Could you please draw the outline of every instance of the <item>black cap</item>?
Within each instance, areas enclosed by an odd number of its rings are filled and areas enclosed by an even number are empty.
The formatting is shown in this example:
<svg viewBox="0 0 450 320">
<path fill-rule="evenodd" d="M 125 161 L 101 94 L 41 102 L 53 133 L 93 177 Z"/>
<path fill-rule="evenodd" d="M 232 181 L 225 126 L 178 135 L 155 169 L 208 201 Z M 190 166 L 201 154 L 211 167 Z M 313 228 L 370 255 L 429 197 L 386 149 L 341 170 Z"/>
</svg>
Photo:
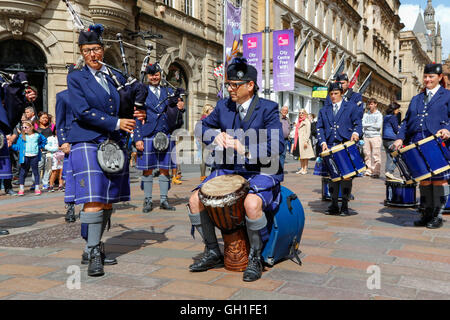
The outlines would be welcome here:
<svg viewBox="0 0 450 320">
<path fill-rule="evenodd" d="M 89 26 L 89 31 L 81 31 L 79 36 L 78 45 L 93 44 L 98 44 L 103 46 L 103 41 L 102 36 L 104 29 L 103 25 L 99 24 Z"/>
<path fill-rule="evenodd" d="M 339 82 L 334 82 L 329 85 L 328 92 L 332 92 L 333 91 L 338 90 L 342 92 L 343 92 L 343 88 L 341 83 Z"/>
<path fill-rule="evenodd" d="M 348 75 L 345 73 L 340 73 L 342 74 L 338 74 L 336 78 L 336 81 L 348 81 L 349 79 L 348 80 Z"/>
<path fill-rule="evenodd" d="M 247 60 L 244 58 L 234 58 L 231 64 L 227 68 L 227 79 L 237 81 L 253 81 L 257 87 L 257 70 L 252 66 L 247 64 Z"/>
<path fill-rule="evenodd" d="M 158 63 L 154 63 L 156 64 L 149 64 L 146 69 L 146 74 L 150 74 L 153 75 L 159 72 L 161 72 L 161 68 Z"/>
<path fill-rule="evenodd" d="M 442 64 L 438 64 L 432 63 L 434 64 L 427 64 L 424 69 L 424 74 L 437 74 L 439 75 L 443 73 L 443 69 Z"/>
</svg>

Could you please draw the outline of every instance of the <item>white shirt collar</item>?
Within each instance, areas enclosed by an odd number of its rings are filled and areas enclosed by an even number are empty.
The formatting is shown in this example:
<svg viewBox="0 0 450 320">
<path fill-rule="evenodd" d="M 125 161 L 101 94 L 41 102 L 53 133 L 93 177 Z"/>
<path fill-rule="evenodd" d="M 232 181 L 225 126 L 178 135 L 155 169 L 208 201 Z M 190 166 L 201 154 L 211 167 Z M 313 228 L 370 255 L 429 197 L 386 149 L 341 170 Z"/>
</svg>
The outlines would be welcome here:
<svg viewBox="0 0 450 320">
<path fill-rule="evenodd" d="M 153 93 L 155 93 L 157 89 L 160 91 L 162 91 L 160 89 L 160 85 L 156 86 L 149 85 L 150 88 Z"/>
<path fill-rule="evenodd" d="M 239 106 L 242 106 L 244 110 L 245 115 L 246 114 L 248 110 L 253 99 L 253 97 L 251 98 L 242 104 L 237 104 L 239 110 Z"/>
<path fill-rule="evenodd" d="M 99 70 L 94 69 L 89 66 L 87 66 L 89 70 L 94 77 L 96 77 L 96 73 L 99 71 L 103 72 L 104 74 L 108 74 L 108 72 L 106 68 L 106 66 L 102 65 L 101 69 Z"/>
<path fill-rule="evenodd" d="M 439 83 L 435 88 L 431 90 L 427 89 L 426 88 L 426 93 L 428 97 L 430 90 L 433 96 L 434 96 L 440 88 L 441 87 Z"/>
<path fill-rule="evenodd" d="M 335 105 L 337 105 L 339 110 L 342 104 L 343 100 L 339 101 L 341 102 L 336 103 L 332 103 L 332 105 L 333 109 Z"/>
</svg>

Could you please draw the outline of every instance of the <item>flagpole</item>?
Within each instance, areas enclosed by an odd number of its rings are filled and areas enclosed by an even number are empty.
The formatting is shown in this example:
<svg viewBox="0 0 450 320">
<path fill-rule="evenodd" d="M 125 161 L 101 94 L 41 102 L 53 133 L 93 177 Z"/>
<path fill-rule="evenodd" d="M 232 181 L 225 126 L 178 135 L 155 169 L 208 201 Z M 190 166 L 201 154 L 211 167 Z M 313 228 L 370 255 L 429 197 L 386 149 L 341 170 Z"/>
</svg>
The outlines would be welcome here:
<svg viewBox="0 0 450 320">
<path fill-rule="evenodd" d="M 222 97 L 225 97 L 225 85 L 226 67 L 227 63 L 226 62 L 226 39 L 227 19 L 227 0 L 223 0 L 223 4 L 224 8 L 223 13 L 224 11 L 223 24 L 223 68 L 222 87 Z"/>
<path fill-rule="evenodd" d="M 309 79 L 312 75 L 317 67 L 318 63 L 319 64 L 328 48 L 329 48 L 330 44 L 329 43 L 323 52 L 321 56 L 315 65 L 313 69 L 309 75 L 308 78 Z"/>
<path fill-rule="evenodd" d="M 354 72 L 349 80 L 350 82 L 356 74 L 356 73 L 360 67 L 360 64 L 358 64 L 358 65 Z"/>
<path fill-rule="evenodd" d="M 339 70 L 340 66 L 343 61 L 345 57 L 345 55 L 343 55 L 337 66 L 336 70 Z M 333 70 L 325 85 L 326 86 L 327 86 L 331 79 L 334 75 L 334 70 Z"/>
<path fill-rule="evenodd" d="M 372 70 L 363 82 L 361 86 L 359 87 L 362 88 L 363 88 L 367 81 L 368 81 L 372 74 Z"/>
<path fill-rule="evenodd" d="M 305 38 L 302 42 L 295 56 L 295 61 L 296 63 L 302 51 L 306 44 L 307 39 L 308 41 L 309 36 L 312 32 L 312 30 L 310 30 L 307 34 Z"/>
<path fill-rule="evenodd" d="M 270 8 L 269 0 L 266 0 L 265 3 L 265 31 L 264 29 L 265 35 L 265 84 L 264 95 L 266 99 L 270 99 L 270 42 L 269 44 L 270 38 L 270 16 L 269 12 Z"/>
</svg>

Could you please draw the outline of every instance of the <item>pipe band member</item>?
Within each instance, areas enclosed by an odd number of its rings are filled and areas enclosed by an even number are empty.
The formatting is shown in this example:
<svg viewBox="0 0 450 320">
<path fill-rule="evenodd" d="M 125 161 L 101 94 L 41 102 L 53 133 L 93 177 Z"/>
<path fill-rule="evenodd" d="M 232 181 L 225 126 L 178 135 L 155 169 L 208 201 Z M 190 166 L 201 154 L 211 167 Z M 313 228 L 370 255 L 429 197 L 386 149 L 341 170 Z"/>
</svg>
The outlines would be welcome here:
<svg viewBox="0 0 450 320">
<path fill-rule="evenodd" d="M 350 140 L 357 142 L 362 134 L 362 121 L 358 111 L 358 107 L 353 101 L 345 101 L 343 98 L 343 88 L 340 82 L 330 83 L 329 90 L 329 99 L 324 106 L 319 112 L 317 124 L 317 136 L 318 142 L 323 152 L 334 146 Z M 348 205 L 350 199 L 352 186 L 352 177 L 341 181 L 328 183 L 332 201 L 326 212 L 327 214 L 332 215 L 349 216 Z M 321 164 L 322 168 L 313 174 L 319 175 L 328 176 L 329 174 L 322 162 Z M 338 207 L 339 188 L 342 192 L 342 201 L 341 208 Z"/>
<path fill-rule="evenodd" d="M 394 143 L 394 150 L 401 148 L 404 143 L 413 143 L 435 134 L 442 134 L 442 140 L 450 139 L 450 91 L 445 89 L 442 64 L 427 64 L 424 69 L 424 75 L 423 79 L 425 88 L 422 92 L 412 98 L 408 108 L 407 112 L 397 135 L 397 139 Z M 448 179 L 450 179 L 450 169 L 428 179 L 420 181 L 419 189 L 420 191 L 420 201 L 424 208 L 421 218 L 413 223 L 416 226 L 424 226 L 433 229 L 442 227 L 443 223 L 442 213 L 445 208 L 448 199 L 449 191 Z"/>
<path fill-rule="evenodd" d="M 267 222 L 266 213 L 275 212 L 278 208 L 280 201 L 280 184 L 283 179 L 283 169 L 280 163 L 280 156 L 283 152 L 284 146 L 284 139 L 279 114 L 278 104 L 269 100 L 258 98 L 257 71 L 253 66 L 247 64 L 246 60 L 241 58 L 235 58 L 227 69 L 227 79 L 226 86 L 229 93 L 229 98 L 219 100 L 214 110 L 209 116 L 202 120 L 202 134 L 204 143 L 208 145 L 213 143 L 224 152 L 216 152 L 216 156 L 222 153 L 223 159 L 216 159 L 216 169 L 194 191 L 189 201 L 189 216 L 193 225 L 201 235 L 206 248 L 201 259 L 190 266 L 190 270 L 194 272 L 204 271 L 224 265 L 224 258 L 219 249 L 214 226 L 199 198 L 198 191 L 204 183 L 217 176 L 227 174 L 238 174 L 249 180 L 250 190 L 244 201 L 247 231 L 250 244 L 249 258 L 247 267 L 243 274 L 243 280 L 248 282 L 257 280 L 261 277 L 263 269 L 261 258 L 263 243 L 260 232 L 265 229 Z M 213 138 L 207 137 L 213 132 Z M 243 133 L 243 140 L 238 132 Z M 246 139 L 252 136 L 256 139 Z"/>
</svg>

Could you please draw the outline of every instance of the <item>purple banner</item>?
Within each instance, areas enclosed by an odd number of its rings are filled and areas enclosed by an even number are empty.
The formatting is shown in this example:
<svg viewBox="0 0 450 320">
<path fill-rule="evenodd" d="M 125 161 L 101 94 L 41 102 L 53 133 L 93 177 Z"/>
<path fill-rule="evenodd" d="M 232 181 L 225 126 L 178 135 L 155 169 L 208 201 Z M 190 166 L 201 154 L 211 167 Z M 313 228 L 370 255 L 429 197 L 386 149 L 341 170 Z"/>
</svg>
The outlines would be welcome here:
<svg viewBox="0 0 450 320">
<path fill-rule="evenodd" d="M 290 91 L 294 90 L 295 80 L 295 58 L 294 35 L 293 28 L 288 30 L 278 30 L 273 32 L 273 91 Z"/>
<path fill-rule="evenodd" d="M 257 83 L 259 87 L 259 91 L 262 91 L 262 62 L 263 58 L 262 53 L 262 32 L 257 33 L 245 34 L 243 36 L 243 57 L 247 59 L 248 64 L 254 66 L 256 69 L 258 74 Z"/>
<path fill-rule="evenodd" d="M 226 63 L 224 66 L 224 70 L 226 70 L 227 65 L 236 55 L 239 51 L 240 38 L 241 32 L 241 8 L 237 8 L 231 3 L 227 0 L 227 14 L 226 19 L 225 42 Z"/>
</svg>

